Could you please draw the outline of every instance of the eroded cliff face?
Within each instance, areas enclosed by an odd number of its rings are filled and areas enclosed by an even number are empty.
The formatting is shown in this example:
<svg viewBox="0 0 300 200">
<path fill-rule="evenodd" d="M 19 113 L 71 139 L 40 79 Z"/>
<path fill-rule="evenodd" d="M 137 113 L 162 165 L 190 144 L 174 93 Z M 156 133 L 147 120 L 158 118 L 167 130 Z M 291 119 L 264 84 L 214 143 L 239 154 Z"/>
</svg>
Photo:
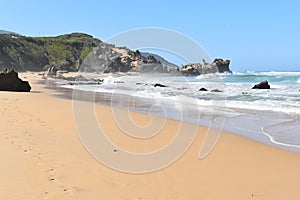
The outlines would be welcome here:
<svg viewBox="0 0 300 200">
<path fill-rule="evenodd" d="M 229 69 L 230 61 L 231 60 L 225 60 L 218 58 L 211 63 L 207 63 L 204 59 L 203 62 L 203 64 L 199 63 L 195 63 L 184 65 L 183 65 L 181 69 L 181 73 L 185 75 L 197 75 L 211 73 L 215 73 L 219 72 L 221 73 L 226 72 L 230 72 L 230 67 Z"/>
<path fill-rule="evenodd" d="M 163 60 L 162 62 L 157 59 L 160 56 L 149 54 L 145 56 L 138 51 L 133 51 L 125 47 L 115 47 L 115 45 L 102 43 L 96 47 L 93 52 L 89 54 L 84 62 L 80 68 L 80 71 L 105 73 L 126 72 L 139 72 L 143 73 L 147 72 L 152 73 L 164 73 L 175 72 L 177 68 L 169 65 L 169 63 Z"/>
</svg>

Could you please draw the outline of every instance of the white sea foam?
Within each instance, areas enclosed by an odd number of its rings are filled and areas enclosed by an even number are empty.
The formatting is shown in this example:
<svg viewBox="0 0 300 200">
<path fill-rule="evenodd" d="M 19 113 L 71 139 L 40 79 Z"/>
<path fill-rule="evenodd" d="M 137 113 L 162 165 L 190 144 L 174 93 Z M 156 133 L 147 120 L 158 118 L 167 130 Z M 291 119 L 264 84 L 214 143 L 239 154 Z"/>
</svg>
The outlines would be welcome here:
<svg viewBox="0 0 300 200">
<path fill-rule="evenodd" d="M 227 83 L 199 81 L 195 82 L 192 81 L 188 82 L 176 82 L 176 79 L 172 78 L 172 82 L 167 79 L 161 79 L 161 77 L 151 77 L 147 79 L 146 77 L 115 77 L 109 76 L 104 79 L 104 83 L 101 85 L 84 85 L 76 86 L 76 89 L 95 92 L 116 93 L 144 98 L 149 98 L 165 100 L 174 101 L 181 95 L 191 99 L 187 103 L 187 104 L 196 98 L 199 105 L 207 106 L 211 105 L 220 106 L 224 106 L 224 99 L 225 101 L 225 105 L 230 108 L 235 108 L 257 110 L 273 111 L 289 113 L 300 114 L 300 106 L 299 104 L 300 100 L 298 96 L 298 90 L 293 86 L 278 84 L 272 84 L 272 90 L 251 90 L 251 83 L 245 83 L 241 82 L 233 83 Z M 214 89 L 219 89 L 223 91 L 222 93 L 211 93 L 213 92 L 199 93 L 197 90 L 201 87 L 208 87 L 209 90 Z M 161 83 L 170 86 L 165 88 L 153 87 L 153 83 Z M 74 86 L 66 85 L 62 87 L 70 88 L 74 88 Z M 185 90 L 178 90 L 178 88 L 188 88 Z M 137 85 L 135 84 L 142 81 L 142 85 Z M 199 80 L 199 76 L 194 79 Z"/>
<path fill-rule="evenodd" d="M 104 77 L 103 84 L 97 85 L 66 85 L 66 81 L 62 83 L 66 88 L 103 93 L 126 95 L 126 98 L 137 98 L 133 100 L 146 102 L 150 105 L 155 104 L 160 104 L 170 110 L 171 114 L 167 116 L 181 119 L 179 113 L 184 109 L 188 109 L 192 116 L 196 117 L 199 110 L 205 116 L 213 115 L 230 117 L 234 116 L 237 120 L 251 120 L 251 118 L 243 119 L 241 116 L 246 113 L 271 113 L 272 118 L 276 118 L 280 121 L 282 115 L 293 116 L 300 116 L 300 98 L 299 94 L 300 72 L 233 72 L 233 74 L 214 74 L 202 75 L 195 77 L 167 77 L 155 76 L 151 77 L 143 76 L 120 76 L 116 77 L 112 76 Z M 251 90 L 253 84 L 268 79 L 271 86 L 271 90 Z M 286 142 L 280 141 L 280 137 L 275 139 L 270 136 L 271 141 L 278 145 L 292 146 L 294 144 L 287 144 Z M 153 87 L 156 82 L 168 86 L 166 87 Z M 203 92 L 197 91 L 204 86 L 210 91 Z M 211 92 L 212 89 L 218 89 L 224 92 Z M 259 124 L 264 124 L 265 118 L 264 118 Z M 253 127 L 258 123 L 252 123 Z M 260 127 L 254 130 L 260 131 Z M 297 139 L 300 145 L 300 137 Z M 258 114 L 253 116 L 260 117 Z M 198 120 L 191 119 L 193 122 Z"/>
<path fill-rule="evenodd" d="M 215 78 L 216 79 L 220 77 L 216 74 L 211 73 L 209 74 L 203 74 L 196 77 L 196 79 L 206 79 Z"/>
<path fill-rule="evenodd" d="M 261 128 L 263 134 L 267 136 L 270 140 L 271 142 L 275 144 L 293 148 L 300 149 L 300 142 L 296 137 L 300 135 L 299 128 L 299 117 L 296 117 L 296 118 L 271 125 L 272 126 L 265 126 Z M 285 134 L 286 137 L 281 137 L 282 128 L 283 129 L 288 129 L 289 131 L 290 132 L 286 133 Z M 290 135 L 290 137 L 287 137 L 287 135 Z M 281 138 L 281 142 L 280 140 Z"/>
<path fill-rule="evenodd" d="M 257 73 L 261 75 L 272 76 L 300 76 L 300 72 L 278 72 L 273 71 L 269 72 L 259 72 Z"/>
<path fill-rule="evenodd" d="M 279 72 L 277 71 L 263 72 L 247 71 L 243 72 L 233 71 L 232 74 L 235 75 L 247 75 L 264 76 L 300 76 L 300 72 Z"/>
</svg>

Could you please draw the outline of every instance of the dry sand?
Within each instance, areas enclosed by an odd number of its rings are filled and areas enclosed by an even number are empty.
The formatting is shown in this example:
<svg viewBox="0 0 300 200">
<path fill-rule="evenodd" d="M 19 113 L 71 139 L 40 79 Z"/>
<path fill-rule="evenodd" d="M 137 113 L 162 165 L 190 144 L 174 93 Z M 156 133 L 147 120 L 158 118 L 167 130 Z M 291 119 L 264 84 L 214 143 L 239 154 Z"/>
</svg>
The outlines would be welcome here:
<svg viewBox="0 0 300 200">
<path fill-rule="evenodd" d="M 199 127 L 198 133 L 192 145 L 182 157 L 170 166 L 156 172 L 144 174 L 132 174 L 119 172 L 105 166 L 93 158 L 83 146 L 77 134 L 73 119 L 72 106 L 72 101 L 52 97 L 53 91 L 48 90 L 35 83 L 40 77 L 34 73 L 21 74 L 30 81 L 33 93 L 0 92 L 1 111 L 0 142 L 0 155 L 2 160 L 0 167 L 0 199 L 11 200 L 76 199 L 81 200 L 110 199 L 114 200 L 123 199 L 133 200 L 144 199 L 150 200 L 167 199 L 176 200 L 207 199 L 226 200 L 259 199 L 263 200 L 288 199 L 300 199 L 300 154 L 289 152 L 261 144 L 230 133 L 223 133 L 213 151 L 203 160 L 198 159 L 199 148 L 202 143 L 207 128 Z M 96 113 L 100 117 L 105 132 L 112 141 L 128 150 L 141 151 L 145 152 L 157 149 L 167 143 L 176 132 L 180 123 L 172 120 L 167 120 L 165 126 L 158 135 L 148 140 L 139 140 L 126 136 L 116 125 L 110 107 L 96 105 Z M 146 125 L 149 121 L 149 116 L 137 113 L 131 113 L 132 118 L 140 125 Z"/>
</svg>

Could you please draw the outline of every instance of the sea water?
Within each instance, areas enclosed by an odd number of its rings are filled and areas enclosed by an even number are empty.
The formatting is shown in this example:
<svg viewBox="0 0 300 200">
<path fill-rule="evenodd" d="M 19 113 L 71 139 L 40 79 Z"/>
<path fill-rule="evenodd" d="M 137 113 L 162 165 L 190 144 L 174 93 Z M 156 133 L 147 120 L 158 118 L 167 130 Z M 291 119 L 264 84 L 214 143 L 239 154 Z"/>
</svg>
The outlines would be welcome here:
<svg viewBox="0 0 300 200">
<path fill-rule="evenodd" d="M 104 81 L 100 84 L 94 84 L 82 82 L 74 85 L 74 82 L 66 81 L 58 81 L 61 87 L 69 88 L 101 94 L 101 98 L 97 100 L 97 103 L 107 104 L 118 107 L 131 110 L 198 124 L 208 126 L 212 120 L 219 124 L 222 129 L 268 144 L 276 146 L 293 151 L 300 152 L 300 72 L 251 72 L 237 72 L 221 74 L 208 74 L 188 77 L 182 76 L 152 75 L 147 74 L 139 75 L 121 75 L 106 76 L 97 75 L 96 80 L 102 79 Z M 271 90 L 250 89 L 256 84 L 267 79 L 271 86 Z M 208 91 L 199 91 L 200 88 L 204 88 Z M 162 84 L 156 87 L 155 84 Z"/>
</svg>

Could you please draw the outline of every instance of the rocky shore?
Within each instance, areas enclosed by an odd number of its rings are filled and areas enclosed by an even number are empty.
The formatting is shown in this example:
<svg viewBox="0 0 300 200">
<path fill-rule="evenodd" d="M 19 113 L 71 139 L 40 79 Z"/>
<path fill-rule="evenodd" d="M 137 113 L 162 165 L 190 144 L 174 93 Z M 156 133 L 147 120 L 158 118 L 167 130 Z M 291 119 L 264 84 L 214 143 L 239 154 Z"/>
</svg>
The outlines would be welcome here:
<svg viewBox="0 0 300 200">
<path fill-rule="evenodd" d="M 227 72 L 231 72 L 229 67 L 230 63 L 230 60 L 225 60 L 218 58 L 211 63 L 207 63 L 203 58 L 203 63 L 194 63 L 183 65 L 181 69 L 181 73 L 184 75 L 195 76 L 202 74 L 213 73 L 221 72 L 219 73 Z"/>
</svg>

